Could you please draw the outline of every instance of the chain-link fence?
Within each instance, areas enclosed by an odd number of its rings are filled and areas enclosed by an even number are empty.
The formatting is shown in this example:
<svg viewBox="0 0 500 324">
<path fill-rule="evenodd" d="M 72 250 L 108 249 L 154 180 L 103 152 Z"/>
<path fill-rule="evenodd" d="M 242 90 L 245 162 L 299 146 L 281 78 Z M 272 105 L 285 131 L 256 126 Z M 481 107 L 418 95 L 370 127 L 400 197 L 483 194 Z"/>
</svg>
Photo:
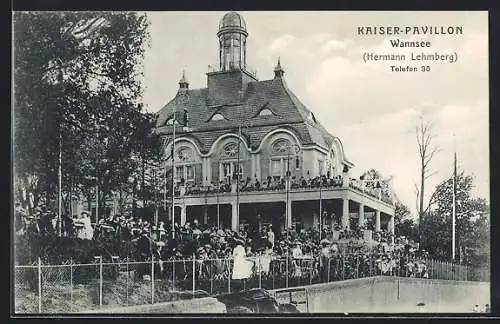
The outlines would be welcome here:
<svg viewBox="0 0 500 324">
<path fill-rule="evenodd" d="M 101 257 L 96 257 L 93 264 L 73 264 L 71 261 L 62 265 L 43 265 L 39 260 L 37 264 L 25 266 L 15 266 L 15 313 L 66 313 L 147 304 L 215 295 L 253 288 L 276 289 L 376 276 L 390 276 L 469 281 L 489 281 L 489 272 L 484 269 L 475 269 L 468 266 L 433 260 L 411 260 L 403 258 L 383 259 L 360 255 L 340 255 L 333 258 L 319 257 L 272 257 L 268 255 L 260 255 L 240 260 L 235 260 L 230 258 L 210 259 L 198 259 L 172 260 L 159 260 L 152 257 L 142 262 L 132 262 L 127 259 L 119 262 L 104 263 Z"/>
</svg>

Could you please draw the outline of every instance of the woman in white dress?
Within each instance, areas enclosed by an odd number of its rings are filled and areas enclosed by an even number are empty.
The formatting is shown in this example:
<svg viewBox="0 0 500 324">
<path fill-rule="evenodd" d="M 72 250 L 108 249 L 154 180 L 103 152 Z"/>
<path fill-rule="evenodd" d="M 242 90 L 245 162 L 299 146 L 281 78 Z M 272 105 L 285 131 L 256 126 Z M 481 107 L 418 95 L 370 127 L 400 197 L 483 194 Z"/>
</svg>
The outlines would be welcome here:
<svg viewBox="0 0 500 324">
<path fill-rule="evenodd" d="M 82 212 L 82 216 L 79 221 L 83 224 L 83 227 L 80 232 L 80 236 L 79 237 L 83 239 L 87 239 L 91 240 L 93 237 L 94 231 L 92 227 L 90 218 L 88 212 Z"/>
<path fill-rule="evenodd" d="M 233 251 L 233 256 L 234 262 L 233 266 L 232 279 L 238 280 L 243 279 L 249 278 L 251 274 L 252 268 L 252 263 L 246 259 L 246 252 L 244 246 L 243 247 L 244 242 L 240 239 L 236 239 L 236 245 Z"/>
<path fill-rule="evenodd" d="M 272 259 L 273 255 L 272 254 L 272 250 L 268 244 L 260 257 L 260 264 L 261 270 L 264 275 L 268 275 L 270 272 L 270 266 Z"/>
</svg>

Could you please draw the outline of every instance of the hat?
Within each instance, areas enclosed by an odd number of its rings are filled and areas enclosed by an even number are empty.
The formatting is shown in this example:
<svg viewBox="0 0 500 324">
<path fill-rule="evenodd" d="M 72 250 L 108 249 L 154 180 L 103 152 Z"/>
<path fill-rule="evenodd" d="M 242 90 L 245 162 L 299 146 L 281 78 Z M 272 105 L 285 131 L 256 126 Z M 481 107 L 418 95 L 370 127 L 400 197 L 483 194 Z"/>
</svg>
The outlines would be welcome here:
<svg viewBox="0 0 500 324">
<path fill-rule="evenodd" d="M 90 215 L 90 212 L 86 210 L 85 210 L 81 212 L 81 215 L 87 214 L 85 215 Z"/>
<path fill-rule="evenodd" d="M 244 245 L 245 243 L 243 239 L 239 238 L 236 236 L 234 238 L 235 243 L 240 243 L 238 244 Z"/>
<path fill-rule="evenodd" d="M 320 242 L 321 245 L 327 245 L 332 243 L 327 239 L 325 238 L 326 239 L 322 239 Z"/>
</svg>

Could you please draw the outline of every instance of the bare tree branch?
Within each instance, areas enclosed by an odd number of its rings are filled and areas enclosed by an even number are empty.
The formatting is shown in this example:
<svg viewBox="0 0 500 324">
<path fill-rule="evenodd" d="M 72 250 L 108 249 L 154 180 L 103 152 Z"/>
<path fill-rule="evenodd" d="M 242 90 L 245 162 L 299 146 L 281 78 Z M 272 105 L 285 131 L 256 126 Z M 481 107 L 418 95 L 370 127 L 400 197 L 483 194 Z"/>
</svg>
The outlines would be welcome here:
<svg viewBox="0 0 500 324">
<path fill-rule="evenodd" d="M 426 180 L 436 174 L 438 173 L 435 171 L 434 171 L 430 173 L 425 175 L 424 178 Z"/>
<path fill-rule="evenodd" d="M 428 207 L 424 209 L 425 181 L 435 174 L 435 172 L 431 172 L 429 168 L 430 164 L 438 150 L 437 148 L 432 145 L 433 140 L 435 137 L 433 133 L 433 125 L 430 121 L 426 121 L 421 114 L 418 126 L 416 128 L 416 133 L 420 166 L 420 183 L 418 187 L 415 183 L 417 206 L 417 211 L 419 216 L 419 220 L 421 222 L 422 214 L 428 210 Z"/>
</svg>

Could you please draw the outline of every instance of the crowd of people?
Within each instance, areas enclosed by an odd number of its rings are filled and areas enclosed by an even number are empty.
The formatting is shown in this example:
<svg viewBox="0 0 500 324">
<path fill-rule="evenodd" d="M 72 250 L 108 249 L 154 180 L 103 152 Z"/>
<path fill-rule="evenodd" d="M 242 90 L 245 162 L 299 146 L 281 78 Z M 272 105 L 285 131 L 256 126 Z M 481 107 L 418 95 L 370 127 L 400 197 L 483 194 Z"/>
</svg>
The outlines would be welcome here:
<svg viewBox="0 0 500 324">
<path fill-rule="evenodd" d="M 384 275 L 394 274 L 424 278 L 428 277 L 425 262 L 427 254 L 417 249 L 415 245 L 404 238 L 394 238 L 390 232 L 382 231 L 374 233 L 372 241 L 363 241 L 362 230 L 341 229 L 337 228 L 320 230 L 311 228 L 298 231 L 292 229 L 284 232 L 280 229 L 273 229 L 272 225 L 264 225 L 258 232 L 236 231 L 199 224 L 197 220 L 183 225 L 175 224 L 175 232 L 168 230 L 162 221 L 157 227 L 145 220 L 117 216 L 101 220 L 94 229 L 92 239 L 118 241 L 122 247 L 120 259 L 126 258 L 130 261 L 149 262 L 153 257 L 160 265 L 160 271 L 173 272 L 164 265 L 169 261 L 178 260 L 176 272 L 179 280 L 188 274 L 189 261 L 195 259 L 197 263 L 197 274 L 200 278 L 212 275 L 222 277 L 230 276 L 234 279 L 250 278 L 259 275 L 283 275 L 287 264 L 289 277 L 314 276 L 324 279 L 338 280 L 379 274 Z M 79 226 L 72 235 L 82 238 L 89 238 L 84 226 Z M 89 217 L 85 212 L 82 219 Z"/>
<path fill-rule="evenodd" d="M 199 224 L 197 220 L 180 225 L 175 223 L 174 231 L 162 221 L 157 226 L 144 219 L 117 215 L 102 219 L 96 224 L 91 224 L 89 212 L 84 211 L 79 217 L 64 220 L 64 235 L 82 239 L 103 240 L 116 243 L 121 248 L 116 252 L 121 260 L 148 262 L 152 260 L 158 262 L 160 274 L 173 272 L 171 261 L 180 261 L 175 263 L 177 279 L 181 279 L 189 274 L 189 261 L 195 259 L 197 270 L 196 276 L 201 279 L 211 276 L 238 279 L 250 278 L 258 275 L 267 276 L 314 277 L 320 280 L 338 280 L 376 275 L 390 275 L 411 276 L 424 278 L 428 277 L 425 260 L 429 256 L 423 251 L 419 251 L 416 245 L 404 238 L 396 238 L 388 231 L 375 232 L 372 240 L 365 241 L 362 229 L 341 229 L 338 225 L 321 228 L 307 228 L 283 230 L 275 228 L 270 224 L 261 226 L 258 231 L 236 231 Z M 52 222 L 46 221 L 44 226 L 55 228 Z"/>
<path fill-rule="evenodd" d="M 290 190 L 303 189 L 315 189 L 322 188 L 324 189 L 339 188 L 344 185 L 344 180 L 341 175 L 333 177 L 329 174 L 315 177 L 303 176 L 298 177 L 294 176 L 290 177 Z M 240 179 L 239 192 L 260 191 L 265 191 L 286 190 L 287 181 L 285 177 L 273 177 L 269 176 L 261 182 L 256 177 L 252 180 L 249 176 L 244 179 Z M 206 186 L 194 185 L 181 179 L 181 183 L 185 183 L 185 194 L 220 193 L 225 193 L 235 191 L 236 187 L 232 185 L 238 179 L 231 179 L 229 176 L 228 179 L 219 181 L 219 183 Z M 361 190 L 375 197 L 379 198 L 379 192 L 375 187 L 377 185 L 367 186 L 362 186 L 362 180 L 354 179 L 349 179 L 349 187 Z M 383 190 L 380 193 L 380 198 L 390 203 L 391 199 L 388 193 Z M 176 191 L 177 195 L 181 193 L 179 186 Z"/>
</svg>

